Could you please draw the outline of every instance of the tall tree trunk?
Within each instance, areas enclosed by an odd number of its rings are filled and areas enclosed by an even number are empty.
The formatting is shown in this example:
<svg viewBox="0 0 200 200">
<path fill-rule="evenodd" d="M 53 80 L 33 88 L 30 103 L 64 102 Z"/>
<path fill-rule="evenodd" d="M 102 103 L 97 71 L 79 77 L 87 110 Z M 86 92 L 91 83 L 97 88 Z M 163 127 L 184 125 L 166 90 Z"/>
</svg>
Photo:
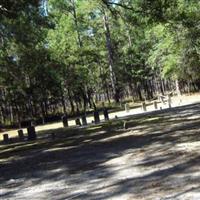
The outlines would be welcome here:
<svg viewBox="0 0 200 200">
<path fill-rule="evenodd" d="M 15 103 L 15 107 L 17 118 L 18 128 L 21 128 L 21 112 L 19 111 L 21 111 L 19 106 Z"/>
<path fill-rule="evenodd" d="M 74 114 L 75 112 L 75 108 L 73 102 L 73 101 L 70 90 L 68 88 L 67 92 L 68 90 L 68 97 L 71 108 L 71 113 Z"/>
<path fill-rule="evenodd" d="M 31 98 L 29 98 L 28 107 L 29 111 L 28 116 L 31 118 L 29 119 L 33 119 L 34 113 L 32 103 Z"/>
<path fill-rule="evenodd" d="M 107 87 L 106 86 L 106 91 L 105 89 L 107 99 L 109 104 L 111 104 L 109 93 L 109 91 Z"/>
<path fill-rule="evenodd" d="M 42 113 L 41 111 L 42 117 L 42 122 L 44 125 L 45 121 L 45 117 L 46 115 L 44 107 L 43 101 L 40 103 L 41 109 Z"/>
<path fill-rule="evenodd" d="M 181 94 L 179 83 L 178 79 L 177 78 L 175 82 L 176 88 L 176 92 L 179 97 Z"/>
<path fill-rule="evenodd" d="M 144 83 L 144 87 L 147 95 L 147 99 L 149 99 L 153 98 L 153 95 L 151 87 L 151 82 L 149 80 L 145 80 Z"/>
<path fill-rule="evenodd" d="M 165 92 L 163 81 L 160 77 L 160 90 L 162 94 L 163 96 Z"/>
<path fill-rule="evenodd" d="M 92 94 L 90 90 L 88 88 L 87 93 L 89 106 L 91 109 L 93 107 L 92 103 L 93 99 L 92 98 Z"/>
<path fill-rule="evenodd" d="M 78 21 L 77 17 L 76 8 L 75 0 L 70 0 L 71 2 L 72 7 L 73 17 L 76 29 L 77 37 L 77 39 L 79 47 L 82 47 L 83 43 L 82 45 L 82 41 L 80 36 L 79 27 L 78 29 L 79 25 L 78 27 Z"/>
<path fill-rule="evenodd" d="M 64 94 L 62 94 L 61 99 L 63 110 L 64 114 L 68 113 L 67 112 L 66 107 Z"/>
<path fill-rule="evenodd" d="M 80 114 L 79 105 L 78 101 L 75 101 L 76 107 L 76 111 L 78 115 Z"/>
<path fill-rule="evenodd" d="M 96 104 L 95 103 L 92 97 L 92 102 L 94 110 L 97 110 Z"/>
<path fill-rule="evenodd" d="M 114 69 L 114 55 L 111 39 L 109 24 L 108 17 L 105 11 L 104 14 L 103 19 L 105 32 L 106 40 L 106 45 L 108 52 L 108 58 L 109 68 L 111 84 L 112 88 L 115 101 L 118 103 L 120 98 L 118 93 L 119 91 L 117 89 L 117 83 L 115 74 Z"/>
<path fill-rule="evenodd" d="M 141 91 L 141 87 L 140 84 L 137 84 L 137 89 L 136 90 L 140 101 L 142 101 L 143 100 Z"/>
<path fill-rule="evenodd" d="M 11 104 L 9 107 L 10 117 L 10 123 L 13 124 L 14 120 L 13 112 L 13 108 Z"/>
</svg>

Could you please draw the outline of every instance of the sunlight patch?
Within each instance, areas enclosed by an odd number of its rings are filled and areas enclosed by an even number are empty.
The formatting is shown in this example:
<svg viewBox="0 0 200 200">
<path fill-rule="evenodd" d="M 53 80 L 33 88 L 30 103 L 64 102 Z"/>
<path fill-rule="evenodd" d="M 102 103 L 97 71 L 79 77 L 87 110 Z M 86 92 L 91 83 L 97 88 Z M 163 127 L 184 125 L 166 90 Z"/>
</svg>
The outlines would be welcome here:
<svg viewBox="0 0 200 200">
<path fill-rule="evenodd" d="M 190 116 L 186 118 L 188 119 L 200 119 L 200 115 L 196 115 L 194 116 Z"/>
<path fill-rule="evenodd" d="M 94 130 L 99 129 L 103 126 L 97 126 L 93 127 L 87 128 L 87 130 Z"/>
<path fill-rule="evenodd" d="M 175 145 L 175 149 L 178 150 L 183 150 L 188 152 L 191 151 L 195 151 L 199 152 L 200 148 L 200 141 L 197 141 L 193 142 L 187 142 Z"/>
<path fill-rule="evenodd" d="M 48 149 L 43 151 L 44 153 L 51 152 L 60 151 L 72 149 L 76 147 L 77 146 L 71 146 L 69 147 L 58 147 L 50 149 Z"/>
</svg>

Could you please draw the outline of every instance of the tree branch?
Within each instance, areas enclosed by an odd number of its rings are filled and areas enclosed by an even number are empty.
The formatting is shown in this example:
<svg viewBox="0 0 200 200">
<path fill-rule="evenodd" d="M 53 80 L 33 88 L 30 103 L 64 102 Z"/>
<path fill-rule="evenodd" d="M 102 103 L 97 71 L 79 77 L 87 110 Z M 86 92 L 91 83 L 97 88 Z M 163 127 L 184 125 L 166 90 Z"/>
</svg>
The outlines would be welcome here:
<svg viewBox="0 0 200 200">
<path fill-rule="evenodd" d="M 134 11 L 136 13 L 141 13 L 141 11 L 137 10 L 136 10 L 132 7 L 119 3 L 115 2 L 112 2 L 108 0 L 102 0 L 102 1 L 110 10 L 110 6 L 113 5 L 123 8 L 129 10 Z"/>
</svg>

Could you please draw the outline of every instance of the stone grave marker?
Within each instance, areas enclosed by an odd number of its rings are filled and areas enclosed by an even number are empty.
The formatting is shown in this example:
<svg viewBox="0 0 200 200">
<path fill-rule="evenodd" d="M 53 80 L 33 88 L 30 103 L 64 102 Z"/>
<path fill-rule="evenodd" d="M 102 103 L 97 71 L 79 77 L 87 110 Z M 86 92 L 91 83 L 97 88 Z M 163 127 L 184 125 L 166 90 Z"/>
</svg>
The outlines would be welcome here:
<svg viewBox="0 0 200 200">
<path fill-rule="evenodd" d="M 144 101 L 141 106 L 142 106 L 142 110 L 145 111 L 147 111 L 146 105 Z"/>
<path fill-rule="evenodd" d="M 82 125 L 85 125 L 83 126 L 87 125 L 87 122 L 86 115 L 84 115 L 81 117 L 82 121 Z"/>
<path fill-rule="evenodd" d="M 19 130 L 18 131 L 18 136 L 21 141 L 24 140 L 24 134 L 22 129 L 21 129 Z"/>
<path fill-rule="evenodd" d="M 62 118 L 63 125 L 64 127 L 68 127 L 68 119 L 66 115 L 65 114 Z"/>
<path fill-rule="evenodd" d="M 168 103 L 168 107 L 171 108 L 172 106 L 171 107 L 172 100 L 171 102 L 171 97 L 172 96 L 168 95 L 168 100 L 167 98 Z"/>
<path fill-rule="evenodd" d="M 98 111 L 94 111 L 94 120 L 95 124 L 100 123 L 100 122 L 99 112 Z"/>
<path fill-rule="evenodd" d="M 81 123 L 80 118 L 76 118 L 75 120 L 75 124 L 78 126 L 81 126 Z"/>
<path fill-rule="evenodd" d="M 7 134 L 3 134 L 3 141 L 6 143 L 10 142 L 9 141 L 9 135 Z"/>
<path fill-rule="evenodd" d="M 128 129 L 128 125 L 127 121 L 124 121 L 123 123 L 123 127 L 124 129 Z"/>
<path fill-rule="evenodd" d="M 125 111 L 128 113 L 130 110 L 129 104 L 127 102 L 125 105 Z"/>
<path fill-rule="evenodd" d="M 103 112 L 105 121 L 108 121 L 109 119 L 108 109 L 104 108 Z"/>
<path fill-rule="evenodd" d="M 157 111 L 158 107 L 157 101 L 154 101 L 153 103 L 155 111 L 156 109 Z"/>
<path fill-rule="evenodd" d="M 36 140 L 37 138 L 37 137 L 36 133 L 35 128 L 34 126 L 31 126 L 27 128 L 28 138 L 28 140 Z"/>
</svg>

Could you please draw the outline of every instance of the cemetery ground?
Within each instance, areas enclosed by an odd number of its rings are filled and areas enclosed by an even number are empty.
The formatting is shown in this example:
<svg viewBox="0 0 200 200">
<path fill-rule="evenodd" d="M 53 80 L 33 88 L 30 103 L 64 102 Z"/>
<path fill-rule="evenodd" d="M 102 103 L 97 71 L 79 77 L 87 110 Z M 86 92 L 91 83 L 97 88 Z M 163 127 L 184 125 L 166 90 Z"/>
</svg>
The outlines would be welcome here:
<svg viewBox="0 0 200 200">
<path fill-rule="evenodd" d="M 80 127 L 60 128 L 48 130 L 42 130 L 38 133 L 41 137 L 34 141 L 30 141 L 16 142 L 8 144 L 0 143 L 0 199 L 32 199 L 36 200 L 41 199 L 107 199 L 138 200 L 142 199 L 149 200 L 173 200 L 200 199 L 200 103 L 194 102 L 191 104 L 169 109 L 148 112 L 135 115 L 129 115 L 119 119 L 114 119 L 110 121 L 84 127 Z M 48 137 L 51 133 L 55 133 L 55 138 Z M 126 122 L 127 129 L 123 129 L 124 122 Z"/>
<path fill-rule="evenodd" d="M 139 102 L 129 102 L 130 108 L 129 112 L 127 112 L 124 110 L 124 106 L 123 106 L 120 108 L 109 111 L 109 118 L 114 120 L 115 116 L 122 117 L 129 116 L 141 113 L 143 113 L 142 109 L 141 108 L 141 103 Z M 200 94 L 198 93 L 191 95 L 182 95 L 181 99 L 181 103 L 179 97 L 176 96 L 172 97 L 172 107 L 178 107 L 176 106 L 186 105 L 194 103 L 200 102 Z M 46 130 L 62 128 L 63 127 L 63 123 L 60 121 L 61 122 L 48 123 L 44 125 L 38 125 L 35 127 L 37 132 L 42 133 Z M 10 138 L 17 137 L 18 135 L 17 130 L 13 129 L 10 130 L 6 130 L 5 133 L 8 133 Z M 152 101 L 146 101 L 147 105 L 147 112 L 155 110 L 153 105 Z M 72 117 L 74 118 L 69 118 L 68 121 L 69 126 L 75 126 L 75 121 L 76 117 Z M 161 106 L 164 109 L 168 108 L 167 102 L 164 106 L 162 102 L 156 101 L 160 103 L 157 104 L 159 110 Z M 92 119 L 93 121 L 94 119 L 92 114 L 88 115 L 87 116 L 87 121 L 88 123 L 92 123 Z M 104 118 L 103 114 L 104 113 L 100 112 L 100 120 L 103 120 Z M 0 133 L 0 141 L 3 140 L 3 133 L 4 132 Z M 25 134 L 27 134 L 27 129 L 25 128 L 23 129 L 22 129 Z"/>
</svg>

